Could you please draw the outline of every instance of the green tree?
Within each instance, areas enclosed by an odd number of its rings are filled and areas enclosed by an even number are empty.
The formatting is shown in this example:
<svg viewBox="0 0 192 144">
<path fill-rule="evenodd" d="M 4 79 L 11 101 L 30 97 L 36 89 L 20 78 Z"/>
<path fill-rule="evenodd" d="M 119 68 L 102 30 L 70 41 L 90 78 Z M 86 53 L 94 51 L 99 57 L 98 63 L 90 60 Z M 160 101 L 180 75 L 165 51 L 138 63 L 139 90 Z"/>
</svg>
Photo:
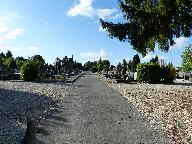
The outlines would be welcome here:
<svg viewBox="0 0 192 144">
<path fill-rule="evenodd" d="M 35 55 L 31 57 L 31 60 L 34 61 L 41 63 L 43 66 L 45 63 L 45 61 L 41 55 Z"/>
<path fill-rule="evenodd" d="M 126 77 L 126 73 L 128 69 L 127 70 L 128 66 L 128 65 L 125 59 L 123 59 L 122 68 L 120 72 L 122 77 L 123 77 L 124 80 Z"/>
<path fill-rule="evenodd" d="M 21 56 L 22 57 L 19 56 L 15 58 L 16 65 L 18 70 L 21 70 L 21 67 L 26 60 L 27 62 L 27 59 L 25 59 Z"/>
<path fill-rule="evenodd" d="M 9 57 L 5 59 L 3 63 L 4 64 L 7 71 L 10 72 L 14 70 L 15 68 L 16 70 L 16 63 L 13 57 Z"/>
<path fill-rule="evenodd" d="M 0 58 L 4 58 L 5 56 L 5 55 L 2 51 L 0 54 Z"/>
<path fill-rule="evenodd" d="M 39 63 L 36 62 L 38 61 L 29 60 L 25 62 L 24 63 L 21 68 L 21 79 L 25 81 L 31 81 L 38 80 L 39 78 Z"/>
<path fill-rule="evenodd" d="M 159 62 L 159 59 L 157 55 L 156 55 L 154 59 L 153 57 L 150 61 L 150 62 L 155 63 Z"/>
<path fill-rule="evenodd" d="M 32 60 L 35 64 L 36 62 L 36 67 L 38 64 L 39 68 L 38 78 L 39 76 L 39 78 L 44 75 L 45 69 L 45 61 L 41 55 L 35 55 L 31 57 L 31 62 Z"/>
<path fill-rule="evenodd" d="M 91 62 L 89 61 L 85 63 L 83 67 L 84 70 L 94 72 L 92 73 L 97 72 L 97 61 Z"/>
<path fill-rule="evenodd" d="M 91 62 L 89 61 L 85 63 L 83 67 L 83 69 L 87 71 L 91 69 Z"/>
<path fill-rule="evenodd" d="M 121 72 L 122 68 L 122 64 L 119 62 L 117 66 L 117 69 L 119 73 Z"/>
<path fill-rule="evenodd" d="M 77 70 L 82 70 L 83 68 L 82 64 L 77 62 L 75 65 L 75 68 L 79 69 Z"/>
<path fill-rule="evenodd" d="M 109 60 L 104 60 L 102 61 L 103 65 L 103 69 L 104 71 L 108 71 L 110 66 L 110 64 Z"/>
<path fill-rule="evenodd" d="M 155 44 L 158 44 L 158 48 L 162 50 L 167 52 L 170 46 L 175 44 L 174 40 L 175 36 L 177 38 L 184 36 L 185 37 L 190 37 L 192 34 L 192 0 L 119 0 L 121 10 L 124 15 L 124 22 L 115 24 L 111 22 L 106 22 L 101 19 L 100 20 L 102 27 L 108 31 L 111 38 L 116 38 L 123 42 L 128 41 L 133 45 L 133 49 L 144 55 L 153 50 L 154 52 Z"/>
<path fill-rule="evenodd" d="M 182 57 L 182 69 L 184 72 L 188 72 L 192 71 L 192 45 L 191 45 L 187 47 L 186 47 L 181 57 Z"/>
<path fill-rule="evenodd" d="M 101 58 L 100 59 L 97 63 L 97 71 L 100 72 L 103 70 L 104 66 L 102 61 Z"/>
<path fill-rule="evenodd" d="M 13 56 L 11 52 L 11 51 L 8 50 L 5 56 L 8 57 L 12 57 Z"/>
<path fill-rule="evenodd" d="M 132 63 L 133 70 L 131 71 L 136 72 L 137 70 L 137 66 L 140 62 L 140 59 L 138 54 L 137 54 L 135 55 L 134 55 Z"/>
</svg>

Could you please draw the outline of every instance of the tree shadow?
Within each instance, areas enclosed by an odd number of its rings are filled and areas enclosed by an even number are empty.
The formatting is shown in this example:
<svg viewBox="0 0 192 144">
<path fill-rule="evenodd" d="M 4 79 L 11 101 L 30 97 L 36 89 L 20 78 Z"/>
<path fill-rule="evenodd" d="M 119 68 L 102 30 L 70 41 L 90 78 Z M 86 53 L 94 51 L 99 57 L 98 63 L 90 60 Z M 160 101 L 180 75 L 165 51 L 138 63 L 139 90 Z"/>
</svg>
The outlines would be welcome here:
<svg viewBox="0 0 192 144">
<path fill-rule="evenodd" d="M 172 86 L 176 85 L 174 86 L 179 86 L 192 87 L 192 82 L 190 83 L 177 83 L 165 84 L 163 85 L 174 85 Z"/>
<path fill-rule="evenodd" d="M 57 101 L 52 98 L 47 96 L 35 94 L 33 93 L 16 91 L 3 89 L 0 89 L 0 123 L 1 121 L 0 130 L 0 139 L 1 143 L 21 143 L 23 138 L 25 134 L 26 128 L 27 119 L 29 119 L 33 121 L 38 125 L 38 123 L 43 121 L 47 118 L 50 113 L 52 108 L 57 106 Z"/>
</svg>

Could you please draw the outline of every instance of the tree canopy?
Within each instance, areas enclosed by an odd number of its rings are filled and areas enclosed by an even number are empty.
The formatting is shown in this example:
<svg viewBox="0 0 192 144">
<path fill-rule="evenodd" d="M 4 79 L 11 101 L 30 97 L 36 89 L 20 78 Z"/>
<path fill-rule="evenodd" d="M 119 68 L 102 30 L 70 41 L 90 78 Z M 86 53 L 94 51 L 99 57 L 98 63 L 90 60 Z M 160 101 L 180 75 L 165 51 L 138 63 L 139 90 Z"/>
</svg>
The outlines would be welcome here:
<svg viewBox="0 0 192 144">
<path fill-rule="evenodd" d="M 134 55 L 132 63 L 133 67 L 133 72 L 134 72 L 138 71 L 135 69 L 137 69 L 137 65 L 140 63 L 140 59 L 138 54 L 137 54 L 135 55 Z"/>
<path fill-rule="evenodd" d="M 192 71 L 192 45 L 191 45 L 187 47 L 186 48 L 183 53 L 182 56 L 182 70 L 186 72 L 188 72 Z"/>
<path fill-rule="evenodd" d="M 185 37 L 190 37 L 192 34 L 192 0 L 119 0 L 120 8 L 124 14 L 125 22 L 119 23 L 106 22 L 101 19 L 100 20 L 102 27 L 108 31 L 111 38 L 116 38 L 122 41 L 126 41 L 130 42 L 134 49 L 140 53 L 144 56 L 149 52 L 154 51 L 155 44 L 158 44 L 158 48 L 166 52 L 168 51 L 170 46 L 175 44 L 174 39 L 184 36 Z"/>
</svg>

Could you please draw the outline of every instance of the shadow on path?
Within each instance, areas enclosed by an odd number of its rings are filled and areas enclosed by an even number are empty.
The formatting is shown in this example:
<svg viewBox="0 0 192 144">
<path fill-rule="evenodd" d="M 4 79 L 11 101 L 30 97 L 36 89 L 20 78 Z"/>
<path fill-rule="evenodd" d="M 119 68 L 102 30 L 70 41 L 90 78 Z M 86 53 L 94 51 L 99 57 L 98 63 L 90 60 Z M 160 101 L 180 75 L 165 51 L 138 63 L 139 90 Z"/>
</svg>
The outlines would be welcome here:
<svg viewBox="0 0 192 144">
<path fill-rule="evenodd" d="M 0 130 L 0 143 L 9 144 L 20 144 L 25 134 L 26 129 L 27 119 L 32 121 L 36 124 L 37 124 L 45 118 L 46 118 L 52 107 L 56 107 L 56 101 L 54 100 L 50 97 L 36 94 L 27 92 L 13 91 L 12 90 L 0 89 L 0 123 L 1 121 Z"/>
<path fill-rule="evenodd" d="M 137 144 L 141 143 L 150 144 L 167 144 L 165 135 L 162 132 L 151 127 L 147 121 L 146 117 L 143 115 L 129 102 L 117 92 L 108 87 L 105 83 L 99 80 L 89 73 L 87 72 L 79 79 L 73 84 L 78 87 L 76 91 L 71 95 L 66 96 L 60 107 L 56 109 L 42 126 L 44 128 L 50 133 L 46 136 L 38 136 L 44 143 L 49 144 L 63 143 L 66 144 Z"/>
</svg>

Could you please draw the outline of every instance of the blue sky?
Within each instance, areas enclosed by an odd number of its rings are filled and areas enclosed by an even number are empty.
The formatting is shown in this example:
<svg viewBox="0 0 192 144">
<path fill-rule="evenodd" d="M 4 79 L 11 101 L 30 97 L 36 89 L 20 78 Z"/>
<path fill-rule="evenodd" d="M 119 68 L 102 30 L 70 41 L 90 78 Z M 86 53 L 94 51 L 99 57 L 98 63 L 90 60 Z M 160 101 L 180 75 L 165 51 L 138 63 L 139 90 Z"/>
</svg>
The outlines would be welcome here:
<svg viewBox="0 0 192 144">
<path fill-rule="evenodd" d="M 99 18 L 109 21 L 118 22 L 122 20 L 122 15 L 119 9 L 117 0 L 104 1 L 104 0 L 46 0 L 0 0 L 0 51 L 6 52 L 7 50 L 11 50 L 14 56 L 20 56 L 29 57 L 36 54 L 41 54 L 48 63 L 53 63 L 56 57 L 61 58 L 65 56 L 71 57 L 72 53 L 76 60 L 83 63 L 89 60 L 92 61 L 97 60 L 101 57 L 110 60 L 112 64 L 116 64 L 124 58 L 127 60 L 131 59 L 137 52 L 132 49 L 130 44 L 126 42 L 127 43 L 120 42 L 116 39 L 111 39 L 107 36 L 107 32 L 102 29 L 99 22 Z M 180 66 L 181 62 L 181 58 L 180 56 L 186 46 L 188 46 L 191 42 L 191 38 L 183 38 L 176 39 L 176 45 L 170 48 L 169 53 L 164 53 L 157 50 L 155 53 L 150 53 L 144 58 L 140 55 L 143 62 L 148 61 L 157 54 L 160 58 L 165 59 L 165 63 L 171 62 L 176 66 Z"/>
</svg>

